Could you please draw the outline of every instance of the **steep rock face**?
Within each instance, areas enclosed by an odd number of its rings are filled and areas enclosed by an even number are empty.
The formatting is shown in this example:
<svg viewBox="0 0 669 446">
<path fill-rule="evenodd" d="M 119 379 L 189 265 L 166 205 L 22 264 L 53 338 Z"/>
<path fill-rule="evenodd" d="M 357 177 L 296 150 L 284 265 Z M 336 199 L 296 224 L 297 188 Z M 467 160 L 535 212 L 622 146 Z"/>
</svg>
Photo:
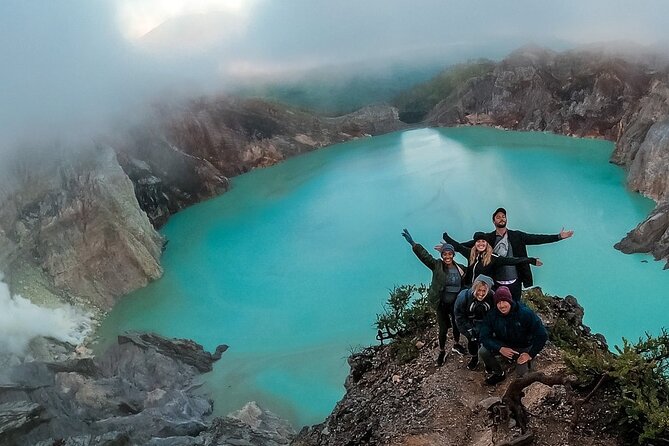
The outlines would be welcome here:
<svg viewBox="0 0 669 446">
<path fill-rule="evenodd" d="M 229 188 L 229 178 L 249 171 L 255 168 L 269 166 L 295 155 L 364 135 L 385 133 L 405 126 L 399 121 L 398 110 L 385 106 L 367 107 L 357 112 L 337 118 L 323 118 L 281 105 L 259 100 L 245 100 L 229 97 L 211 99 L 200 99 L 184 105 L 157 107 L 154 121 L 130 132 L 127 138 L 110 143 L 117 150 L 120 163 L 134 184 L 137 198 L 154 225 L 161 226 L 170 215 L 187 206 L 223 192 Z"/>
<path fill-rule="evenodd" d="M 101 148 L 83 155 L 75 161 L 54 161 L 40 170 L 36 165 L 34 172 L 25 177 L 19 193 L 9 195 L 0 211 L 1 247 L 4 258 L 0 269 L 8 272 L 8 279 L 15 290 L 20 288 L 14 279 L 32 268 L 45 275 L 50 282 L 47 287 L 57 296 L 85 297 L 87 308 L 108 309 L 113 305 L 115 298 L 143 285 L 163 274 L 159 262 L 163 241 L 139 206 L 133 192 L 133 185 L 117 163 L 115 155 L 110 149 Z"/>
<path fill-rule="evenodd" d="M 474 119 L 487 119 L 489 123 L 513 129 L 548 131 L 577 136 L 596 136 L 617 140 L 620 131 L 619 124 L 622 118 L 629 115 L 648 89 L 651 78 L 649 70 L 639 65 L 633 65 L 622 60 L 602 57 L 594 53 L 568 53 L 558 54 L 548 50 L 533 48 L 525 48 L 515 52 L 497 65 L 492 74 L 481 78 L 472 79 L 453 96 L 445 99 L 436 106 L 425 120 L 431 125 L 469 124 Z"/>
<path fill-rule="evenodd" d="M 525 48 L 515 52 L 497 65 L 492 74 L 468 80 L 457 92 L 439 103 L 426 118 L 430 125 L 478 124 L 500 126 L 504 128 L 553 132 L 572 136 L 605 138 L 617 142 L 610 160 L 629 169 L 628 187 L 655 200 L 658 206 L 652 214 L 616 246 L 625 252 L 650 252 L 658 259 L 669 259 L 669 251 L 665 237 L 669 230 L 669 224 L 659 228 L 668 218 L 658 217 L 669 202 L 669 140 L 666 136 L 669 117 L 669 84 L 667 73 L 638 63 L 630 63 L 613 56 L 590 52 L 568 52 L 560 54 L 537 48 Z M 654 237 L 641 243 L 643 237 Z"/>
</svg>

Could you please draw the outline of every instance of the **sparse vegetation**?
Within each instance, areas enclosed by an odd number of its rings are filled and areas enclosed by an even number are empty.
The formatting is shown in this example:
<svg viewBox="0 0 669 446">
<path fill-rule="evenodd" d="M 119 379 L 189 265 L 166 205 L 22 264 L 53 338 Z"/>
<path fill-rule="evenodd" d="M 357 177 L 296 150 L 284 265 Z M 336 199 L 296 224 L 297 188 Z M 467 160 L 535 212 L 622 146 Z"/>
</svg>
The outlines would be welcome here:
<svg viewBox="0 0 669 446">
<path fill-rule="evenodd" d="M 624 339 L 621 347 L 615 346 L 615 352 L 605 350 L 595 336 L 585 334 L 582 327 L 577 327 L 560 317 L 556 317 L 549 331 L 551 342 L 562 349 L 565 363 L 583 388 L 592 388 L 604 378 L 605 385 L 614 397 L 610 402 L 627 441 L 631 444 L 647 445 L 658 444 L 669 444 L 669 332 L 663 330 L 657 337 L 647 334 L 635 343 Z M 427 288 L 423 285 L 400 285 L 391 289 L 384 313 L 377 315 L 376 325 L 381 339 L 390 339 L 394 357 L 401 363 L 409 362 L 418 356 L 417 335 L 434 324 L 434 315 L 427 301 Z M 527 305 L 544 314 L 551 311 L 550 298 L 539 290 L 531 291 L 525 294 Z"/>
<path fill-rule="evenodd" d="M 435 105 L 452 94 L 468 80 L 472 78 L 482 76 L 492 72 L 496 63 L 483 59 L 474 61 L 455 65 L 439 74 L 429 81 L 422 83 L 399 95 L 393 100 L 393 104 L 399 108 L 401 120 L 408 123 L 421 122 Z"/>
<path fill-rule="evenodd" d="M 434 315 L 427 300 L 427 289 L 425 285 L 399 285 L 390 290 L 389 296 L 384 313 L 378 314 L 376 324 L 379 339 L 393 339 L 392 344 L 393 353 L 399 362 L 405 363 L 415 359 L 418 355 L 415 336 L 434 324 Z"/>
</svg>

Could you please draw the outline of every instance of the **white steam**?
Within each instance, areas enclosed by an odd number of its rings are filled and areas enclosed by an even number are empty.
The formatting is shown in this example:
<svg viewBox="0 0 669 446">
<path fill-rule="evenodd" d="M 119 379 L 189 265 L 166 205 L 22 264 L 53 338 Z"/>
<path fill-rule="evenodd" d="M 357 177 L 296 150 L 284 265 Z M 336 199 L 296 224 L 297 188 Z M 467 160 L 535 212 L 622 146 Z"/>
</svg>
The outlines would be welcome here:
<svg viewBox="0 0 669 446">
<path fill-rule="evenodd" d="M 0 273 L 0 354 L 12 354 L 20 356 L 24 355 L 31 340 L 39 336 L 49 337 L 75 345 L 80 344 L 90 331 L 90 318 L 73 307 L 67 306 L 52 309 L 38 306 L 19 295 L 11 296 L 8 285 L 2 281 L 2 276 Z"/>
</svg>

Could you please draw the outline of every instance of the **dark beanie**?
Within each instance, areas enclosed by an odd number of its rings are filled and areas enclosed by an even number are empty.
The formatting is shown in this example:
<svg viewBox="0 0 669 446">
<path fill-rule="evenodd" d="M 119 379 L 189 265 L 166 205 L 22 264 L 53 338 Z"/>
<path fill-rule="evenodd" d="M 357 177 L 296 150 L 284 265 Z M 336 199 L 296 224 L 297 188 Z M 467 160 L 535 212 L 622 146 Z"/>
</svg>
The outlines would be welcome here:
<svg viewBox="0 0 669 446">
<path fill-rule="evenodd" d="M 484 232 L 478 231 L 474 233 L 473 237 L 473 241 L 475 242 L 479 240 L 483 240 L 488 241 L 487 236 Z"/>
<path fill-rule="evenodd" d="M 512 296 L 510 291 L 508 287 L 504 286 L 500 286 L 495 292 L 493 297 L 495 305 L 501 301 L 506 301 L 512 304 L 513 302 Z"/>
<path fill-rule="evenodd" d="M 493 212 L 492 217 L 494 219 L 496 214 L 502 212 L 506 217 L 507 213 L 505 209 L 506 208 L 499 207 L 501 208 L 498 208 Z"/>
<path fill-rule="evenodd" d="M 455 253 L 455 251 L 454 246 L 448 243 L 444 243 L 440 245 L 439 244 L 437 250 L 442 253 L 445 252 L 451 251 L 454 255 Z"/>
</svg>

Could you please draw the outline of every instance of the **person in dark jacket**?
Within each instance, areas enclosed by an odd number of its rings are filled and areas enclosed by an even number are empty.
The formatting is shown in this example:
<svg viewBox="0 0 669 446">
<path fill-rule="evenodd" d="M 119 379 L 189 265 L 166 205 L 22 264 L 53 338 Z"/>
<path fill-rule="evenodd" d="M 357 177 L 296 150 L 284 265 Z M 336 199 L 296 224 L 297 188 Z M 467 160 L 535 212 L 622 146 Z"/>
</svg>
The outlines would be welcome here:
<svg viewBox="0 0 669 446">
<path fill-rule="evenodd" d="M 501 207 L 494 211 L 492 218 L 495 227 L 495 231 L 485 234 L 488 241 L 492 246 L 494 254 L 504 257 L 528 257 L 527 245 L 537 245 L 551 243 L 570 238 L 575 231 L 562 229 L 558 234 L 549 235 L 537 234 L 531 234 L 520 231 L 507 229 L 507 211 Z M 515 301 L 520 301 L 523 286 L 527 288 L 533 286 L 533 281 L 531 269 L 528 264 L 519 263 L 514 265 L 507 265 L 500 268 L 494 278 L 497 286 L 504 285 L 509 288 Z M 474 245 L 475 239 L 461 244 L 468 249 Z"/>
<path fill-rule="evenodd" d="M 475 369 L 479 362 L 478 353 L 480 345 L 479 340 L 479 326 L 485 316 L 494 306 L 492 289 L 493 281 L 490 277 L 483 275 L 478 275 L 470 288 L 464 289 L 459 293 L 454 307 L 456 323 L 460 331 L 464 334 L 468 341 L 467 346 L 469 354 L 472 356 L 467 366 L 470 370 Z"/>
<path fill-rule="evenodd" d="M 541 320 L 533 311 L 522 304 L 514 301 L 508 288 L 501 285 L 494 294 L 495 307 L 492 311 L 488 312 L 480 325 L 480 338 L 482 345 L 478 354 L 485 364 L 487 369 L 492 372 L 486 379 L 486 383 L 491 385 L 499 383 L 505 379 L 505 373 L 495 355 L 500 355 L 516 363 L 515 369 L 518 376 L 523 376 L 529 369 L 531 360 L 542 350 L 548 338 L 547 332 Z"/>
<path fill-rule="evenodd" d="M 454 246 L 455 250 L 468 259 L 468 264 L 466 273 L 464 279 L 464 286 L 471 286 L 473 279 L 480 274 L 492 277 L 495 281 L 500 268 L 505 266 L 522 265 L 526 265 L 529 269 L 529 264 L 541 266 L 542 262 L 538 258 L 518 257 L 502 257 L 493 253 L 493 248 L 489 241 L 489 236 L 482 232 L 475 232 L 473 238 L 473 244 L 470 246 L 460 243 L 450 237 L 445 231 L 443 237 L 446 242 Z"/>
<path fill-rule="evenodd" d="M 460 343 L 460 333 L 455 322 L 453 307 L 457 296 L 462 287 L 462 280 L 466 268 L 454 261 L 455 249 L 449 244 L 439 245 L 437 249 L 440 253 L 440 259 L 433 258 L 422 245 L 414 242 L 407 229 L 403 229 L 402 235 L 412 247 L 413 251 L 420 261 L 432 271 L 432 278 L 428 292 L 428 301 L 436 311 L 439 330 L 439 353 L 437 359 L 437 366 L 442 366 L 446 355 L 445 348 L 448 330 L 452 326 L 454 343 L 451 351 L 464 355 L 465 349 Z"/>
</svg>

